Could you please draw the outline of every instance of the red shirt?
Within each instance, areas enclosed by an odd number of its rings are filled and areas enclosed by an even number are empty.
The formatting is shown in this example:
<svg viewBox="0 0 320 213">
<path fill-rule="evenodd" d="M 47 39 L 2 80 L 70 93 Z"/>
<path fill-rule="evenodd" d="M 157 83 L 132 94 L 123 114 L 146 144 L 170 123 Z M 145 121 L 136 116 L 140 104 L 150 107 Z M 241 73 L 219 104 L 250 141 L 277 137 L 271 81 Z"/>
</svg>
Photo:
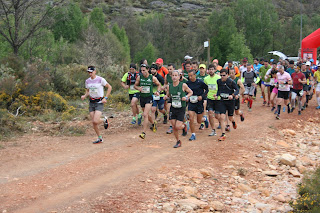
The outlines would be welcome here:
<svg viewBox="0 0 320 213">
<path fill-rule="evenodd" d="M 298 79 L 299 79 L 303 80 L 305 77 L 305 75 L 304 74 L 300 72 L 298 73 L 295 72 L 291 74 L 292 79 L 293 83 L 293 89 L 298 90 L 302 90 L 303 88 L 303 84 L 298 81 Z"/>
<path fill-rule="evenodd" d="M 157 70 L 158 75 L 159 73 L 164 79 L 165 77 L 165 75 L 168 74 L 168 69 L 162 66 L 161 68 Z"/>
</svg>

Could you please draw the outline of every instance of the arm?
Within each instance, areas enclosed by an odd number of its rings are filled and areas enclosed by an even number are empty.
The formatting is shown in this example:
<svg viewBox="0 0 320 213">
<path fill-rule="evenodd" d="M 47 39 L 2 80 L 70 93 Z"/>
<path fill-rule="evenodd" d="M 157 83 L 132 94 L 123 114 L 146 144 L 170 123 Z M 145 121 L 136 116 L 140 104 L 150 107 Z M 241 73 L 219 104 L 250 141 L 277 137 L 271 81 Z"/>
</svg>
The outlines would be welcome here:
<svg viewBox="0 0 320 213">
<path fill-rule="evenodd" d="M 121 86 L 125 89 L 129 89 L 129 85 L 126 84 L 126 80 L 127 80 L 128 73 L 124 74 L 124 75 L 121 80 Z"/>
<path fill-rule="evenodd" d="M 138 76 L 135 83 L 134 88 L 139 91 L 141 92 L 142 91 L 142 87 L 138 86 L 140 85 L 140 76 Z"/>
<path fill-rule="evenodd" d="M 201 97 L 200 95 L 201 99 L 201 100 L 199 98 L 198 96 L 199 101 L 200 101 L 204 99 L 207 95 L 208 91 L 208 87 L 207 84 L 206 84 L 202 81 L 201 80 L 202 87 L 204 91 L 202 95 Z"/>
<path fill-rule="evenodd" d="M 89 96 L 89 89 L 86 89 L 86 90 L 85 94 L 81 96 L 82 101 L 83 100 Z"/>
<path fill-rule="evenodd" d="M 193 92 L 187 85 L 186 83 L 183 83 L 182 87 L 183 91 L 184 91 L 189 94 L 186 95 L 186 97 L 184 97 L 180 100 L 185 101 L 186 101 L 192 96 Z"/>
<path fill-rule="evenodd" d="M 121 80 L 121 85 L 124 89 L 128 89 L 129 87 L 130 86 L 126 84 L 122 81 Z"/>
<path fill-rule="evenodd" d="M 234 90 L 234 94 L 236 97 L 239 93 L 239 89 L 236 83 L 230 79 L 232 83 L 232 86 Z"/>
<path fill-rule="evenodd" d="M 158 95 L 156 96 L 160 95 L 161 89 L 161 85 L 157 78 L 153 76 L 152 78 L 153 80 L 153 84 L 157 86 L 157 93 L 156 91 L 155 95 Z"/>
<path fill-rule="evenodd" d="M 107 92 L 105 98 L 103 98 L 102 103 L 106 103 L 109 96 L 112 90 L 112 86 L 108 83 L 104 86 L 107 88 Z"/>
<path fill-rule="evenodd" d="M 245 89 L 243 84 L 241 80 L 239 78 L 237 84 L 239 85 L 240 89 L 239 93 L 242 95 L 244 93 Z"/>
</svg>

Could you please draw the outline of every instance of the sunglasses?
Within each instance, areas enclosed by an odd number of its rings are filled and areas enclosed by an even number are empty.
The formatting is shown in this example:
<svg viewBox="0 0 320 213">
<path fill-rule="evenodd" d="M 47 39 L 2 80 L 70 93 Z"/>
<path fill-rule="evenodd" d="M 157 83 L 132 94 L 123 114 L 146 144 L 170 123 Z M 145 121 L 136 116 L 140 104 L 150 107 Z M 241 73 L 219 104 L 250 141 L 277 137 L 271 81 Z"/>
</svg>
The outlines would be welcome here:
<svg viewBox="0 0 320 213">
<path fill-rule="evenodd" d="M 144 64 L 141 64 L 140 66 L 142 67 L 146 67 L 147 69 L 148 65 Z"/>
<path fill-rule="evenodd" d="M 227 76 L 225 75 L 219 75 L 222 76 Z"/>
<path fill-rule="evenodd" d="M 86 71 L 89 73 L 93 73 L 93 71 Z"/>
</svg>

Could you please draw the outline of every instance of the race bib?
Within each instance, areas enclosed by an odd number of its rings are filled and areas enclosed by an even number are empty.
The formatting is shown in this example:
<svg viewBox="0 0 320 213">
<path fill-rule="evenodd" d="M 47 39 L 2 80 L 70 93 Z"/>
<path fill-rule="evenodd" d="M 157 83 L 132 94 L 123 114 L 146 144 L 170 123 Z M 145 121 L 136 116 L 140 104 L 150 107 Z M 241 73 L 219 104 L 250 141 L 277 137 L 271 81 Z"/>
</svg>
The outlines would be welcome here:
<svg viewBox="0 0 320 213">
<path fill-rule="evenodd" d="M 190 102 L 193 103 L 197 103 L 198 101 L 198 97 L 196 96 L 191 96 L 190 98 Z"/>
<path fill-rule="evenodd" d="M 303 90 L 300 90 L 299 94 L 301 95 L 299 96 L 303 96 Z"/>
<path fill-rule="evenodd" d="M 148 86 L 142 86 L 142 91 L 140 92 L 145 93 L 150 93 L 150 87 Z"/>
<path fill-rule="evenodd" d="M 172 100 L 172 106 L 175 108 L 181 108 L 182 106 L 181 100 Z"/>
<path fill-rule="evenodd" d="M 284 84 L 279 84 L 279 89 L 285 89 L 286 87 L 286 85 Z"/>
<path fill-rule="evenodd" d="M 160 100 L 160 96 L 153 95 L 153 100 L 158 101 L 156 100 Z"/>
<path fill-rule="evenodd" d="M 217 90 L 217 85 L 215 84 L 209 84 L 208 86 L 209 90 Z"/>
<path fill-rule="evenodd" d="M 220 96 L 221 97 L 225 99 L 227 99 L 229 96 L 229 94 L 225 93 L 221 93 Z"/>
<path fill-rule="evenodd" d="M 275 85 L 273 77 L 271 80 L 270 78 L 270 85 L 273 86 Z"/>
<path fill-rule="evenodd" d="M 131 85 L 130 86 L 130 90 L 135 90 L 134 85 L 135 84 Z"/>
</svg>

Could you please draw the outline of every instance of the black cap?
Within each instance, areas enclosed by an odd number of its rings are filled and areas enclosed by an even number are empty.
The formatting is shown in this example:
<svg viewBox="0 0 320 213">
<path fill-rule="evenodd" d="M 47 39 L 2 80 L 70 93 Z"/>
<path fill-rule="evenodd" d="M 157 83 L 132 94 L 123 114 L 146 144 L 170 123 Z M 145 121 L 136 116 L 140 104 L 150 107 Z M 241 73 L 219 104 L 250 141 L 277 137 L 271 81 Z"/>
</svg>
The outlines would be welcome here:
<svg viewBox="0 0 320 213">
<path fill-rule="evenodd" d="M 289 64 L 294 64 L 294 62 L 295 61 L 291 60 L 290 59 Z"/>
<path fill-rule="evenodd" d="M 93 66 L 88 66 L 87 72 L 91 72 L 95 71 L 95 67 Z"/>
<path fill-rule="evenodd" d="M 132 68 L 136 69 L 136 65 L 133 63 L 131 63 L 130 66 L 130 68 Z"/>
</svg>

